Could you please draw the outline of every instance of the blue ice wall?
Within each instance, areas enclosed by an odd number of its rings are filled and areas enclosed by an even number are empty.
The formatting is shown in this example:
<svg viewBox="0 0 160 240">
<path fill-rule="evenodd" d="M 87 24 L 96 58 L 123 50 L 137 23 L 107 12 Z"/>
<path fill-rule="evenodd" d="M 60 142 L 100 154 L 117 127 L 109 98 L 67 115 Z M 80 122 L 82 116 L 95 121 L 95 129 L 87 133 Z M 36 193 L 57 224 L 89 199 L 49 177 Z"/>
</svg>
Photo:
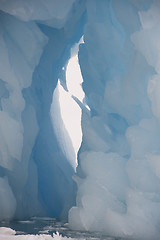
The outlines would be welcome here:
<svg viewBox="0 0 160 240">
<path fill-rule="evenodd" d="M 138 239 L 158 239 L 160 234 L 159 230 L 160 216 L 159 205 L 160 207 L 160 180 L 159 176 L 160 144 L 160 137 L 159 98 L 158 94 L 159 90 L 159 41 L 160 37 L 159 32 L 159 22 L 160 6 L 159 1 L 105 0 L 100 1 L 99 0 L 87 1 L 86 7 L 87 9 L 87 21 L 84 31 L 84 42 L 81 46 L 79 52 L 79 60 L 84 81 L 83 86 L 86 96 L 88 104 L 91 110 L 89 115 L 83 110 L 82 119 L 82 125 L 83 137 L 82 144 L 79 154 L 79 164 L 76 177 L 75 177 L 78 187 L 76 206 L 71 209 L 69 213 L 69 220 L 71 228 L 75 229 L 91 231 L 101 231 L 111 236 Z"/>
<path fill-rule="evenodd" d="M 0 149 L 0 219 L 25 218 L 32 216 L 55 216 L 65 219 L 69 210 L 69 224 L 72 229 L 92 231 L 100 231 L 111 236 L 138 239 L 159 239 L 160 229 L 160 106 L 160 0 L 56 0 L 44 2 L 36 0 L 23 1 L 15 0 L 8 0 L 0 2 Z M 65 66 L 70 57 L 70 49 L 79 39 L 84 34 L 84 43 L 80 44 L 79 61 L 83 78 L 83 88 L 86 94 L 84 104 L 75 98 L 82 110 L 82 126 L 83 140 L 78 156 L 78 166 L 74 179 L 77 185 L 77 193 L 72 178 L 74 171 L 70 163 L 60 147 L 50 119 L 50 109 L 53 94 L 58 78 L 65 87 Z"/>
<path fill-rule="evenodd" d="M 33 216 L 51 216 L 63 218 L 67 218 L 69 208 L 75 203 L 75 184 L 72 178 L 74 170 L 66 156 L 62 152 L 54 132 L 50 117 L 50 109 L 54 90 L 57 84 L 58 78 L 66 77 L 62 72 L 62 67 L 65 66 L 70 56 L 70 49 L 75 42 L 79 41 L 82 34 L 85 18 L 85 1 L 75 1 L 71 0 L 66 3 L 65 1 L 49 1 L 46 3 L 40 3 L 37 1 L 8 1 L 0 3 L 0 52 L 0 88 L 0 151 L 0 220 L 6 219 L 19 218 L 21 219 Z"/>
</svg>

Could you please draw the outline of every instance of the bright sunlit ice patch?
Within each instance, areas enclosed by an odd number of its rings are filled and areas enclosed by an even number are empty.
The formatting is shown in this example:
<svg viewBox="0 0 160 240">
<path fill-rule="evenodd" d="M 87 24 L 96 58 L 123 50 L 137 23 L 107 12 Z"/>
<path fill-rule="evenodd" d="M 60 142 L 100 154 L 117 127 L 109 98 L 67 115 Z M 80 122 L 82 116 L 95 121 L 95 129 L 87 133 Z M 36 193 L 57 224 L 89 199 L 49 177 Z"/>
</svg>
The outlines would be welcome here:
<svg viewBox="0 0 160 240">
<path fill-rule="evenodd" d="M 77 153 L 80 147 L 82 139 L 81 120 L 81 109 L 72 97 L 73 96 L 77 98 L 82 103 L 85 96 L 81 85 L 83 81 L 79 64 L 78 60 L 78 56 L 79 44 L 83 42 L 83 38 L 81 38 L 80 42 L 74 46 L 71 50 L 71 57 L 66 68 L 66 83 L 68 91 L 69 92 L 65 91 L 59 80 L 57 86 L 53 95 L 53 101 L 51 109 L 51 114 L 53 122 L 54 129 L 63 152 L 64 152 L 68 159 L 71 163 L 74 169 L 76 169 L 77 163 Z M 57 116 L 59 111 L 59 117 Z"/>
<path fill-rule="evenodd" d="M 78 59 L 78 55 L 79 47 L 80 43 L 84 43 L 83 38 L 83 36 L 78 43 L 74 45 L 74 46 L 71 50 L 71 57 L 68 63 L 66 70 L 66 82 L 68 90 L 70 94 L 76 97 L 82 102 L 85 96 L 81 85 L 83 81 L 80 68 Z"/>
</svg>

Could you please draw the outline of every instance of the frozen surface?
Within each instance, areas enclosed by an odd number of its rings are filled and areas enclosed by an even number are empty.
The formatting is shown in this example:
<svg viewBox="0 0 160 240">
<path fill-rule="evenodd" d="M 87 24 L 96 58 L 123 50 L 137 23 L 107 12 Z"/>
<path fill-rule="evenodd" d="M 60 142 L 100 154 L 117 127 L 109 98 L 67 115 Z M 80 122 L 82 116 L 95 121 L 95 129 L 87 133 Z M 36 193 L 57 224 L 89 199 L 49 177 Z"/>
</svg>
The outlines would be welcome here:
<svg viewBox="0 0 160 240">
<path fill-rule="evenodd" d="M 0 228 L 0 239 L 3 240 L 54 240 L 52 239 L 57 240 L 63 240 L 72 239 L 74 240 L 74 238 L 72 238 L 62 237 L 58 232 L 55 234 L 53 234 L 53 237 L 49 235 L 45 234 L 29 235 L 15 235 L 16 233 L 15 231 L 9 228 L 2 228 L 4 227 Z"/>
<path fill-rule="evenodd" d="M 77 159 L 73 157 L 71 163 L 69 158 L 63 152 L 52 125 L 50 110 L 53 96 L 53 92 L 56 87 L 59 78 L 65 82 L 65 71 L 61 69 L 65 67 L 70 55 L 70 47 L 80 40 L 84 23 L 84 1 L 44 1 L 10 1 L 0 1 L 0 106 L 0 220 L 9 220 L 13 218 L 27 218 L 31 216 L 55 216 L 63 218 L 67 218 L 69 208 L 73 205 L 75 198 L 73 177 Z M 54 114 L 58 116 L 58 112 Z"/>
<path fill-rule="evenodd" d="M 3 240 L 53 240 L 51 239 L 60 240 L 65 240 L 70 239 L 72 238 L 62 237 L 58 232 L 55 234 L 53 234 L 53 237 L 49 235 L 45 234 L 44 236 L 44 234 L 34 235 L 15 235 L 16 233 L 17 232 L 9 228 L 1 227 L 0 230 L 0 239 Z"/>
<path fill-rule="evenodd" d="M 115 238 L 113 238 L 105 236 L 101 233 L 97 232 L 91 233 L 92 232 L 78 231 L 74 231 L 68 228 L 68 224 L 66 223 L 60 222 L 55 219 L 51 218 L 44 217 L 38 218 L 35 217 L 28 220 L 22 221 L 13 221 L 9 223 L 0 223 L 0 238 L 1 240 L 6 239 L 12 240 L 21 239 L 19 240 L 28 239 L 44 239 L 49 240 L 47 239 L 66 240 L 87 240 L 85 239 L 92 240 L 115 240 Z M 8 227 L 3 227 L 5 225 Z"/>
<path fill-rule="evenodd" d="M 84 44 L 80 45 L 79 58 L 83 79 L 83 88 L 85 92 L 88 104 L 91 110 L 90 115 L 83 111 L 82 116 L 82 125 L 83 139 L 79 155 L 79 164 L 75 178 L 78 188 L 76 202 L 76 206 L 71 209 L 69 213 L 69 217 L 70 227 L 74 229 L 85 229 L 91 231 L 101 231 L 112 236 L 117 236 L 140 239 L 159 239 L 160 233 L 160 177 L 159 173 L 160 161 L 160 91 L 159 76 L 160 58 L 159 54 L 160 26 L 159 22 L 160 8 L 159 1 L 129 1 L 125 0 L 101 1 L 94 0 L 87 2 L 86 6 L 87 10 L 87 21 L 84 31 Z"/>
<path fill-rule="evenodd" d="M 69 210 L 69 223 L 72 230 L 99 231 L 111 236 L 138 239 L 159 239 L 160 233 L 160 0 L 154 0 L 54 0 L 41 1 L 9 0 L 0 0 L 0 157 L 0 220 L 8 220 L 16 218 L 22 219 L 34 216 L 54 216 L 66 220 Z M 68 72 L 72 62 L 73 46 L 83 37 L 78 52 L 79 64 L 71 67 L 82 73 L 83 81 L 83 97 L 72 92 L 72 87 L 76 84 L 67 82 L 66 78 L 72 78 Z M 68 125 L 73 125 L 72 131 L 68 131 L 68 126 L 64 124 L 63 116 L 64 112 L 70 120 Z M 71 103 L 62 105 L 60 98 L 66 98 Z M 71 116 L 76 112 L 78 119 Z M 78 168 L 76 153 L 78 149 Z M 73 174 L 77 187 L 77 192 L 73 178 Z M 82 111 L 81 126 L 79 125 Z M 79 150 L 81 138 L 82 142 Z"/>
<path fill-rule="evenodd" d="M 63 26 L 64 26 L 65 22 L 67 19 L 69 14 L 71 14 L 71 9 L 72 5 L 77 1 L 73 0 L 68 0 L 67 2 L 64 0 L 48 0 L 44 2 L 45 1 L 39 0 L 41 1 L 35 0 L 24 1 L 22 0 L 17 0 L 11 1 L 13 0 L 8 0 L 6 1 L 2 0 L 0 5 L 0 9 L 5 12 L 10 14 L 26 22 L 32 20 L 40 21 L 40 22 L 53 27 L 59 28 Z"/>
</svg>

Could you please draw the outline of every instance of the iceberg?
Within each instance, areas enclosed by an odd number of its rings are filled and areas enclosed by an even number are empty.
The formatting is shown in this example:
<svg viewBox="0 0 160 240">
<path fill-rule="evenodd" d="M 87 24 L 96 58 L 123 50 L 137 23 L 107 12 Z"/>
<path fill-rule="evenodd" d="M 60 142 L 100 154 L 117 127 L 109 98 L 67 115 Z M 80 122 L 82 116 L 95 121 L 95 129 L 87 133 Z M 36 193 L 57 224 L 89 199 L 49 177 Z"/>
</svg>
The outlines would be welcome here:
<svg viewBox="0 0 160 240">
<path fill-rule="evenodd" d="M 159 15 L 160 7 L 158 1 L 87 1 L 86 7 L 87 11 L 87 21 L 84 30 L 84 44 L 80 45 L 79 56 L 79 60 L 84 81 L 83 86 L 91 112 L 90 116 L 82 111 L 82 124 L 83 138 L 81 147 L 79 151 L 79 164 L 75 179 L 78 186 L 76 205 L 69 211 L 69 220 L 71 228 L 75 229 L 91 231 L 101 231 L 111 236 L 120 237 L 128 237 L 150 239 L 158 239 L 159 233 L 159 219 L 160 215 L 159 208 L 160 201 L 159 160 L 160 152 L 159 97 L 159 29 Z"/>
<path fill-rule="evenodd" d="M 32 216 L 51 216 L 60 217 L 63 219 L 67 218 L 69 208 L 74 204 L 75 198 L 75 185 L 72 178 L 75 171 L 73 166 L 62 151 L 53 127 L 50 112 L 54 89 L 55 89 L 59 77 L 65 82 L 65 76 L 62 69 L 66 64 L 70 56 L 70 48 L 81 36 L 84 23 L 84 1 L 56 1 L 58 0 L 44 2 L 34 1 L 26 1 L 1 1 L 0 6 L 0 89 L 0 187 L 0 196 L 3 197 L 0 201 L 0 220 L 8 220 L 14 218 L 19 219 L 28 218 Z M 58 112 L 54 113 L 58 116 Z"/>
<path fill-rule="evenodd" d="M 0 3 L 0 151 L 0 220 L 25 219 L 34 216 L 58 217 L 63 220 L 68 218 L 70 228 L 74 230 L 99 231 L 109 236 L 116 237 L 139 239 L 159 239 L 160 231 L 160 50 L 160 0 L 67 0 L 28 1 L 20 0 L 7 0 Z M 68 71 L 74 51 L 78 51 L 78 59 L 83 81 L 82 85 L 84 93 L 83 100 L 77 92 L 73 92 L 67 83 Z M 73 131 L 77 139 L 68 130 L 62 115 L 64 108 L 76 126 Z M 63 108 L 60 100 L 61 94 L 70 100 Z M 74 118 L 74 112 L 78 113 L 78 118 Z"/>
</svg>

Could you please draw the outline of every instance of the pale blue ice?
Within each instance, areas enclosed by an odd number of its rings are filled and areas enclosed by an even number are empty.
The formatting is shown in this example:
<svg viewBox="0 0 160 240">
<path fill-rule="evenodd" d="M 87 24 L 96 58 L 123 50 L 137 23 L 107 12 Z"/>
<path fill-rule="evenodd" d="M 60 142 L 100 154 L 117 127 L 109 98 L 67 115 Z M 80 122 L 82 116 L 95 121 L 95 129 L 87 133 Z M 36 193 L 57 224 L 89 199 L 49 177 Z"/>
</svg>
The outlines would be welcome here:
<svg viewBox="0 0 160 240">
<path fill-rule="evenodd" d="M 0 7 L 0 220 L 25 219 L 35 216 L 43 216 L 56 217 L 69 222 L 70 228 L 75 230 L 92 231 L 99 231 L 110 236 L 140 239 L 159 239 L 160 233 L 160 0 L 154 0 L 39 0 L 0 0 Z M 74 71 L 69 75 L 69 67 Z"/>
</svg>

